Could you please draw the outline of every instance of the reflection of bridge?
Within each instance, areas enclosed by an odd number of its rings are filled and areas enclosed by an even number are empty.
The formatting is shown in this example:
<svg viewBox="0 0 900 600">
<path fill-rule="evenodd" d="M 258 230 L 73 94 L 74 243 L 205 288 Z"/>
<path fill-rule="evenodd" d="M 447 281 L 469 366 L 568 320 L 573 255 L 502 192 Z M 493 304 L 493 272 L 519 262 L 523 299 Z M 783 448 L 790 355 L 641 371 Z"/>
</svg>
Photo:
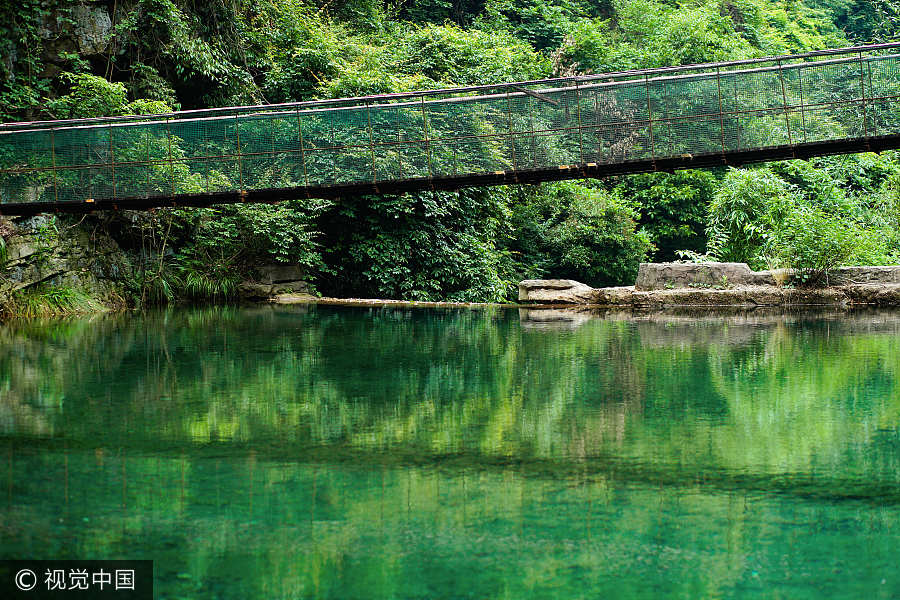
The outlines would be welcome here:
<svg viewBox="0 0 900 600">
<path fill-rule="evenodd" d="M 94 456 L 115 447 L 119 457 L 194 460 L 212 458 L 236 463 L 245 461 L 273 463 L 289 469 L 291 465 L 306 465 L 323 469 L 347 467 L 382 471 L 399 467 L 430 469 L 449 478 L 467 472 L 498 473 L 514 471 L 521 476 L 562 480 L 566 478 L 668 488 L 704 489 L 728 493 L 757 493 L 776 494 L 830 502 L 851 501 L 884 507 L 900 505 L 900 482 L 885 478 L 856 478 L 824 473 L 768 472 L 764 469 L 738 469 L 710 464 L 654 462 L 609 454 L 581 457 L 550 457 L 493 455 L 468 449 L 446 455 L 419 447 L 361 448 L 340 444 L 312 445 L 308 443 L 249 444 L 228 441 L 201 443 L 184 440 L 139 439 L 116 430 L 111 435 L 117 439 L 88 440 L 67 435 L 56 438 L 0 435 L 0 449 L 11 465 L 15 454 L 54 456 Z"/>
<path fill-rule="evenodd" d="M 376 194 L 605 176 L 615 174 L 743 164 L 747 162 L 899 148 L 900 142 L 900 43 L 760 59 L 529 82 L 279 105 L 189 111 L 160 115 L 0 125 L 0 213 L 21 215 L 47 211 L 81 212 L 103 208 L 141 208 L 170 205 L 205 205 L 227 202 L 269 202 L 301 197 L 333 198 L 353 194 Z"/>
</svg>

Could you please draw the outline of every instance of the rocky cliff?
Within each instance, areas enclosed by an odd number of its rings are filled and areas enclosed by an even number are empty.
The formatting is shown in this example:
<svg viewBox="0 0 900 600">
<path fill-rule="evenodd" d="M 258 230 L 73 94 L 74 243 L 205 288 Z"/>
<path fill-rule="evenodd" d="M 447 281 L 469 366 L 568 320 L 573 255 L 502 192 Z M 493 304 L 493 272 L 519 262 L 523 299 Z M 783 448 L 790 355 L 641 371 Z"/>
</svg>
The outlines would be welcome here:
<svg viewBox="0 0 900 600">
<path fill-rule="evenodd" d="M 52 216 L 38 216 L 26 219 L 0 221 L 0 234 L 5 242 L 5 263 L 0 274 L 0 306 L 9 307 L 18 298 L 28 295 L 35 296 L 61 290 L 71 291 L 95 301 L 105 308 L 124 307 L 127 303 L 127 283 L 134 278 L 134 267 L 131 259 L 96 221 L 63 222 Z"/>
</svg>

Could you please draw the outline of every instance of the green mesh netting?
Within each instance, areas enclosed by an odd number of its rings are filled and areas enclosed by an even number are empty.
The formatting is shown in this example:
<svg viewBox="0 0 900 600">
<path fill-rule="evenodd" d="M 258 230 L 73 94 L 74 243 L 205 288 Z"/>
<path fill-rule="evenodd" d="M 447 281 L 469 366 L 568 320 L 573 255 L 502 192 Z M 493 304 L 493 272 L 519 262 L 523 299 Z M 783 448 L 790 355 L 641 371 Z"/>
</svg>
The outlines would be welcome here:
<svg viewBox="0 0 900 600">
<path fill-rule="evenodd" d="M 601 76 L 378 98 L 177 113 L 168 115 L 0 126 L 0 203 L 78 202 L 277 188 L 297 188 L 555 168 L 562 165 L 604 164 L 762 149 L 804 143 L 900 134 L 900 80 L 897 76 L 899 56 L 880 48 L 876 51 L 840 51 L 823 56 L 765 59 L 750 64 L 689 67 L 648 73 Z"/>
</svg>

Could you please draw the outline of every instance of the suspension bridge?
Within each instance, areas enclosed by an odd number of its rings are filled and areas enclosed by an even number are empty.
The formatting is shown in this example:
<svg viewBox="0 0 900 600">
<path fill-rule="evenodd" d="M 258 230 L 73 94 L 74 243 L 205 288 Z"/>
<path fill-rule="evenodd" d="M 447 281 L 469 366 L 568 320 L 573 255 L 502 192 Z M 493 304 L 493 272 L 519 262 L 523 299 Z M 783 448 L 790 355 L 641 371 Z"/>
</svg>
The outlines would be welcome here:
<svg viewBox="0 0 900 600">
<path fill-rule="evenodd" d="M 0 214 L 11 215 L 247 202 L 274 202 L 297 198 L 337 198 L 351 195 L 382 194 L 610 176 L 619 174 L 734 165 L 763 161 L 900 148 L 900 42 L 739 61 L 491 85 L 284 104 L 184 111 L 167 114 L 0 124 Z"/>
</svg>

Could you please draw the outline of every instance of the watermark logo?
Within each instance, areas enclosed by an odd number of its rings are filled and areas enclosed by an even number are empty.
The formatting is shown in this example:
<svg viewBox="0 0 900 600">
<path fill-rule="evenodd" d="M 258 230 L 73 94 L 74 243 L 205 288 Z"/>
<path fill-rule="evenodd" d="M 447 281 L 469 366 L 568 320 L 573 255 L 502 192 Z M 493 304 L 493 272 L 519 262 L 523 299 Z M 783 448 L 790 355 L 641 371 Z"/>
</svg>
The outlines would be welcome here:
<svg viewBox="0 0 900 600">
<path fill-rule="evenodd" d="M 18 589 L 24 591 L 31 591 L 37 584 L 37 577 L 33 570 L 27 569 L 20 569 L 15 576 L 15 584 Z"/>
<path fill-rule="evenodd" d="M 153 562 L 148 560 L 136 561 L 92 561 L 74 560 L 28 561 L 0 561 L 0 598 L 5 599 L 27 598 L 33 600 L 48 598 L 114 598 L 124 600 L 153 600 Z"/>
</svg>

